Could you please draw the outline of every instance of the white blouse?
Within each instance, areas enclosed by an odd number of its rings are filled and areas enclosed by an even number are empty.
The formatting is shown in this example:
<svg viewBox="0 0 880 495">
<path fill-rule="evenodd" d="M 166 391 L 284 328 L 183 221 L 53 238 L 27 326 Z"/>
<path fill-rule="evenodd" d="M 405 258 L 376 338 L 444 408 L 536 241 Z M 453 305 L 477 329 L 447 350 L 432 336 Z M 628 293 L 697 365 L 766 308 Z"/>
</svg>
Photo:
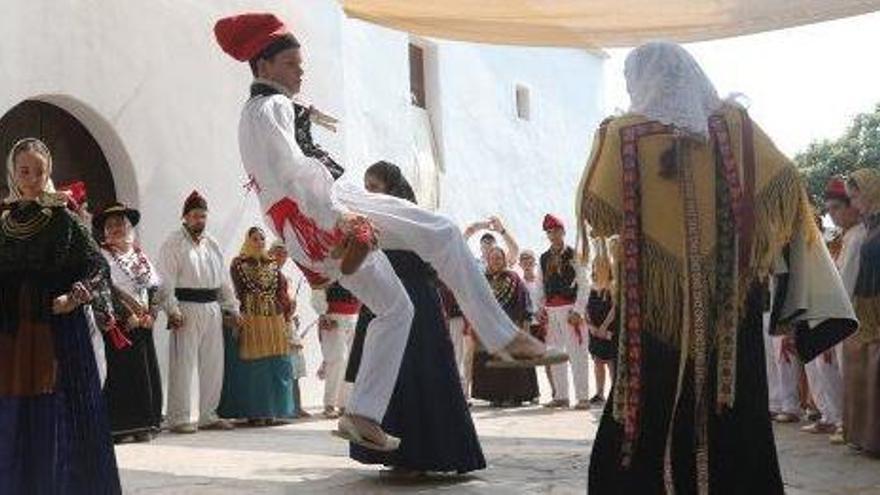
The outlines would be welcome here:
<svg viewBox="0 0 880 495">
<path fill-rule="evenodd" d="M 145 307 L 149 307 L 148 293 L 149 289 L 158 287 L 160 283 L 160 277 L 155 267 L 145 255 L 139 256 L 138 250 L 131 248 L 125 253 L 113 253 L 106 248 L 102 248 L 102 253 L 110 267 L 110 272 L 113 285 L 138 301 Z"/>
</svg>

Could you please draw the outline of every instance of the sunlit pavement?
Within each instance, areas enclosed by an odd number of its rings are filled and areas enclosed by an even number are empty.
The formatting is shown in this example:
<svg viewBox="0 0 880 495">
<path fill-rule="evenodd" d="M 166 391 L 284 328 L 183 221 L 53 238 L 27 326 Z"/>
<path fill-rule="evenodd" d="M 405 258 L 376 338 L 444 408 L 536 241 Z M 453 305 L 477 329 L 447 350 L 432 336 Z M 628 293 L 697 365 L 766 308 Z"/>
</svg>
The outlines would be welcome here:
<svg viewBox="0 0 880 495">
<path fill-rule="evenodd" d="M 414 479 L 390 475 L 378 467 L 362 466 L 347 458 L 347 444 L 328 434 L 335 421 L 312 419 L 278 427 L 260 428 L 243 427 L 231 432 L 203 432 L 193 435 L 163 434 L 151 443 L 119 445 L 117 451 L 125 494 L 198 494 L 417 493 L 495 494 L 528 493 L 556 494 L 585 493 L 588 456 L 600 411 L 548 410 L 538 407 L 503 409 L 475 407 L 473 413 L 489 465 L 487 469 L 464 476 L 444 476 Z M 797 425 L 777 426 L 777 442 L 788 494 L 880 494 L 880 461 L 858 455 L 847 448 L 828 445 L 826 436 L 799 433 Z"/>
</svg>

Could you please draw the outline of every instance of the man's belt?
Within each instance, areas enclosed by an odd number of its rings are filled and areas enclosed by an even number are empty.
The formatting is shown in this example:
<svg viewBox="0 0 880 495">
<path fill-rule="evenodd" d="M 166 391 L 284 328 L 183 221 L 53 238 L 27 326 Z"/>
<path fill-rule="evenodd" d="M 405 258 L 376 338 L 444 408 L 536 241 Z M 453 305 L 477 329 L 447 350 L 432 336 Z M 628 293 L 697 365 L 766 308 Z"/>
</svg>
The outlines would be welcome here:
<svg viewBox="0 0 880 495">
<path fill-rule="evenodd" d="M 361 304 L 357 299 L 353 300 L 341 301 L 328 301 L 328 308 L 327 313 L 330 314 L 351 315 L 355 315 L 359 313 Z"/>
<path fill-rule="evenodd" d="M 175 295 L 179 302 L 200 303 L 204 304 L 216 302 L 218 301 L 220 289 L 207 289 L 185 288 L 175 288 Z"/>
<path fill-rule="evenodd" d="M 556 307 L 572 305 L 576 303 L 576 297 L 567 296 L 559 295 L 551 295 L 546 298 L 545 305 L 548 307 Z"/>
</svg>

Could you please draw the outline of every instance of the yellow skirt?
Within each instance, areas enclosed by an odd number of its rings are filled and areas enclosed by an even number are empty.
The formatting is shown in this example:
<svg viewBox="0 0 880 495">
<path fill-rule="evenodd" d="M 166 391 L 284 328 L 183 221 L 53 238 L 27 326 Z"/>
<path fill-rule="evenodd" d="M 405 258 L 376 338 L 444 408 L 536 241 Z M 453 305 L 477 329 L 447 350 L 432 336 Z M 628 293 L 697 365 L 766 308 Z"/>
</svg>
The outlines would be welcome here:
<svg viewBox="0 0 880 495">
<path fill-rule="evenodd" d="M 285 356 L 289 354 L 288 333 L 288 326 L 283 316 L 279 315 L 271 316 L 263 316 L 243 314 L 243 325 L 240 330 L 239 343 L 239 357 L 243 360 L 252 360 L 276 356 Z"/>
</svg>

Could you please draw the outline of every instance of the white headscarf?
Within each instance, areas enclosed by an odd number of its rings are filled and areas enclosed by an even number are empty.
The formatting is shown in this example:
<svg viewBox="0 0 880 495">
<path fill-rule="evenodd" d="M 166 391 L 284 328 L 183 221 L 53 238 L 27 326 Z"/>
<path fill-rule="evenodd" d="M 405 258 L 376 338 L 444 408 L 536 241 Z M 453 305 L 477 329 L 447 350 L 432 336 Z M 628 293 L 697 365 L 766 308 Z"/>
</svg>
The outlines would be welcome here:
<svg viewBox="0 0 880 495">
<path fill-rule="evenodd" d="M 646 43 L 633 50 L 626 59 L 624 72 L 631 101 L 630 111 L 661 122 L 704 137 L 708 136 L 708 118 L 720 108 L 723 102 L 718 96 L 713 85 L 693 57 L 682 47 L 674 43 L 661 41 Z"/>
<path fill-rule="evenodd" d="M 21 193 L 15 179 L 15 170 L 14 157 L 16 150 L 26 142 L 32 142 L 37 143 L 47 150 L 49 149 L 43 142 L 35 138 L 26 138 L 20 140 L 15 143 L 8 154 L 7 161 L 7 186 L 10 192 L 4 202 L 10 203 L 21 199 Z M 47 154 L 47 181 L 44 187 L 44 193 L 55 193 L 56 191 L 51 177 L 53 164 L 51 154 Z"/>
</svg>

